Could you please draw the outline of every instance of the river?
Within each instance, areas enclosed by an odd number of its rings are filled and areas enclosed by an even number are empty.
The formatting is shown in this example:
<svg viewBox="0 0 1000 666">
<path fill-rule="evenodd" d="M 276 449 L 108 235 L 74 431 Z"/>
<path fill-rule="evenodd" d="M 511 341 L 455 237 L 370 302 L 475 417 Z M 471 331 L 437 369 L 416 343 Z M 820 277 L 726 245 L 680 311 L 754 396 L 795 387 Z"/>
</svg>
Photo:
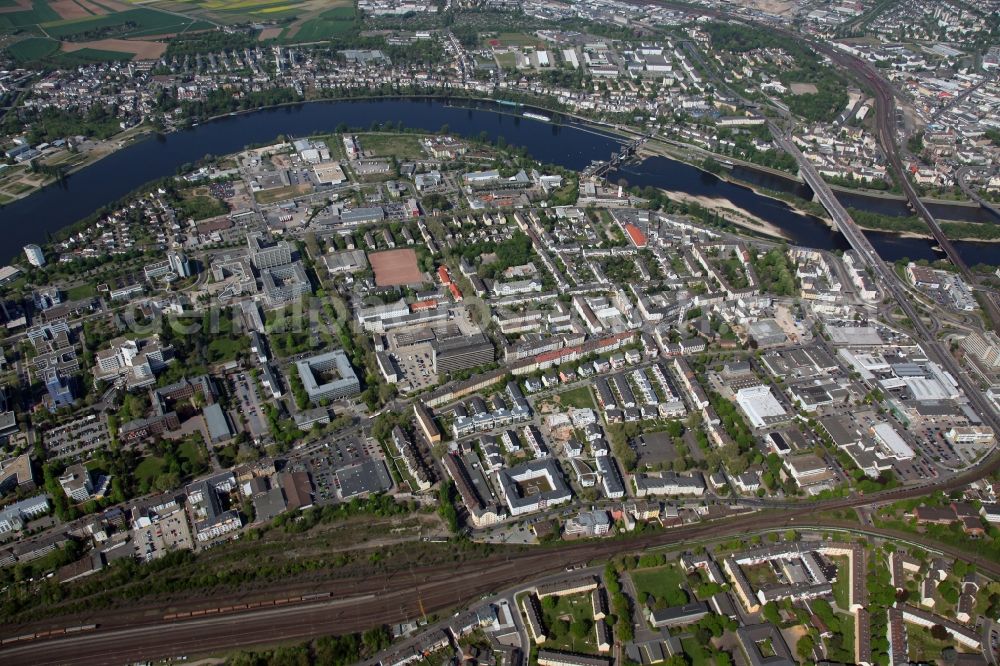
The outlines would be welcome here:
<svg viewBox="0 0 1000 666">
<path fill-rule="evenodd" d="M 187 130 L 141 140 L 66 178 L 63 182 L 0 209 L 0 221 L 5 239 L 0 248 L 0 261 L 8 261 L 22 251 L 23 244 L 46 242 L 48 235 L 76 222 L 149 181 L 174 174 L 179 167 L 208 155 L 223 155 L 239 151 L 248 145 L 271 141 L 279 134 L 299 136 L 332 131 L 342 123 L 350 127 L 368 127 L 373 123 L 401 122 L 407 127 L 435 132 L 446 124 L 450 133 L 471 137 L 482 135 L 526 147 L 535 159 L 580 171 L 596 159 L 605 159 L 620 146 L 618 139 L 571 124 L 557 125 L 498 112 L 494 105 L 463 102 L 453 104 L 437 99 L 382 99 L 359 101 L 319 102 L 263 110 L 221 118 Z M 614 178 L 623 177 L 634 185 L 652 185 L 694 194 L 724 198 L 782 229 L 796 244 L 827 250 L 846 247 L 844 238 L 814 217 L 800 214 L 782 202 L 756 194 L 751 189 L 721 180 L 694 167 L 659 156 L 621 170 Z M 904 257 L 937 259 L 930 241 L 873 233 L 868 235 L 882 256 L 891 261 Z M 999 245 L 959 242 L 955 245 L 970 264 L 995 261 Z"/>
</svg>

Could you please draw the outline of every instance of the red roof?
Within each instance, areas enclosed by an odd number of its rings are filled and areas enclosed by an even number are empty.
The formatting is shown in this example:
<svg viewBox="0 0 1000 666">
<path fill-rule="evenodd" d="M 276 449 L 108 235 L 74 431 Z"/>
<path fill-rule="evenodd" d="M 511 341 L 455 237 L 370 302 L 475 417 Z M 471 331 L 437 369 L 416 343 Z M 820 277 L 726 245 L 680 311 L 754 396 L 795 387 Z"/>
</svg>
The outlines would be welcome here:
<svg viewBox="0 0 1000 666">
<path fill-rule="evenodd" d="M 440 266 L 438 269 L 438 273 L 439 277 L 443 284 L 447 285 L 451 283 L 451 278 L 450 278 L 448 269 L 444 266 Z"/>
<path fill-rule="evenodd" d="M 463 300 L 463 296 L 457 285 L 449 282 L 448 285 L 453 297 L 457 301 Z"/>
<path fill-rule="evenodd" d="M 573 353 L 579 353 L 583 349 L 579 346 L 573 346 L 560 349 L 543 352 L 535 356 L 535 360 L 537 363 L 541 363 L 560 358 Z"/>
<path fill-rule="evenodd" d="M 437 306 L 437 301 L 432 299 L 414 302 L 410 307 L 411 312 L 415 312 L 421 310 L 432 309 Z"/>
<path fill-rule="evenodd" d="M 637 226 L 631 223 L 625 223 L 625 230 L 628 234 L 631 240 L 636 247 L 645 247 L 647 244 L 647 237 Z"/>
</svg>

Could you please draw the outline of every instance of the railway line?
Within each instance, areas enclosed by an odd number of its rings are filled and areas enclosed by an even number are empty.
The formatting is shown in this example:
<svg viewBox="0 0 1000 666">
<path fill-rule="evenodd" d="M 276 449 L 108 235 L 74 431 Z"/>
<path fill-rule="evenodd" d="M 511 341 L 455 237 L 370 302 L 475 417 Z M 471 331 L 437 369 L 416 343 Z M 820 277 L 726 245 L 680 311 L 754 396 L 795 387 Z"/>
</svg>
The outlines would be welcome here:
<svg viewBox="0 0 1000 666">
<path fill-rule="evenodd" d="M 379 624 L 400 622 L 428 613 L 439 613 L 561 571 L 583 562 L 598 561 L 618 554 L 656 548 L 675 548 L 694 543 L 778 529 L 828 529 L 909 541 L 950 556 L 971 560 L 983 571 L 1000 577 L 1000 564 L 908 533 L 876 528 L 862 528 L 850 522 L 815 520 L 816 507 L 804 506 L 797 509 L 766 512 L 725 521 L 681 527 L 633 539 L 590 541 L 566 547 L 534 549 L 514 557 L 498 555 L 482 560 L 428 568 L 418 576 L 405 572 L 366 582 L 370 593 L 342 595 L 334 591 L 316 593 L 314 597 L 262 603 L 254 608 L 216 608 L 167 618 L 170 614 L 122 626 L 91 625 L 86 632 L 47 630 L 28 640 L 14 640 L 0 648 L 0 656 L 6 664 L 57 664 L 83 660 L 95 664 L 114 664 L 206 653 L 363 630 Z"/>
</svg>

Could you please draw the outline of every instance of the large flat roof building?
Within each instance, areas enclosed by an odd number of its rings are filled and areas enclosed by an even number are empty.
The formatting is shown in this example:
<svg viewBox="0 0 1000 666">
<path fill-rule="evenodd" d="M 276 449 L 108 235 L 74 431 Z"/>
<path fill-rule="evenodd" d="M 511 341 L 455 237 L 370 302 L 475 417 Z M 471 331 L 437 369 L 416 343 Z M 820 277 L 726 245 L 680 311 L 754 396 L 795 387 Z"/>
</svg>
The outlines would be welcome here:
<svg viewBox="0 0 1000 666">
<path fill-rule="evenodd" d="M 340 349 L 296 362 L 296 368 L 305 390 L 312 402 L 318 403 L 324 400 L 336 400 L 354 395 L 360 392 L 360 382 L 345 353 Z"/>
<path fill-rule="evenodd" d="M 291 246 L 285 241 L 275 241 L 262 233 L 249 233 L 247 237 L 249 256 L 254 267 L 258 269 L 271 268 L 291 263 Z"/>
<path fill-rule="evenodd" d="M 784 408 L 771 392 L 770 387 L 762 385 L 741 388 L 736 395 L 736 401 L 742 409 L 753 427 L 758 428 L 783 420 L 787 414 Z"/>
<path fill-rule="evenodd" d="M 511 515 L 516 516 L 569 502 L 573 496 L 563 477 L 557 462 L 550 458 L 537 459 L 500 471 L 498 477 L 502 493 Z"/>
<path fill-rule="evenodd" d="M 436 339 L 432 344 L 434 369 L 438 374 L 443 374 L 490 364 L 494 361 L 494 347 L 487 337 L 479 331 L 474 334 L 467 336 L 459 336 L 442 339 Z"/>
<path fill-rule="evenodd" d="M 311 293 L 312 289 L 309 279 L 301 262 L 297 261 L 292 263 L 261 269 L 262 290 L 268 306 L 274 307 L 297 301 L 304 295 Z"/>
</svg>

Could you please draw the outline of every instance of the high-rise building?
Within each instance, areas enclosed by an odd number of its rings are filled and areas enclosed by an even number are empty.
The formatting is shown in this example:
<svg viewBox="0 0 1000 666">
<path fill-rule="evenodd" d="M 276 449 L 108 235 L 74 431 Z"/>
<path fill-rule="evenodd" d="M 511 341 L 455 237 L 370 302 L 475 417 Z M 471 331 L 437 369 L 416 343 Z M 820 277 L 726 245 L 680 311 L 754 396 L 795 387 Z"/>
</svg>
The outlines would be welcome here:
<svg viewBox="0 0 1000 666">
<path fill-rule="evenodd" d="M 191 273 L 190 266 L 188 259 L 182 252 L 167 252 L 167 259 L 171 271 L 180 277 L 189 277 Z"/>
<path fill-rule="evenodd" d="M 56 369 L 50 369 L 45 376 L 45 383 L 46 389 L 52 401 L 51 409 L 54 410 L 64 406 L 70 406 L 74 404 L 75 400 L 71 383 L 67 378 L 62 377 Z"/>
<path fill-rule="evenodd" d="M 45 257 L 41 248 L 37 245 L 33 244 L 29 244 L 23 248 L 29 263 L 33 266 L 38 267 L 45 265 Z"/>
</svg>

